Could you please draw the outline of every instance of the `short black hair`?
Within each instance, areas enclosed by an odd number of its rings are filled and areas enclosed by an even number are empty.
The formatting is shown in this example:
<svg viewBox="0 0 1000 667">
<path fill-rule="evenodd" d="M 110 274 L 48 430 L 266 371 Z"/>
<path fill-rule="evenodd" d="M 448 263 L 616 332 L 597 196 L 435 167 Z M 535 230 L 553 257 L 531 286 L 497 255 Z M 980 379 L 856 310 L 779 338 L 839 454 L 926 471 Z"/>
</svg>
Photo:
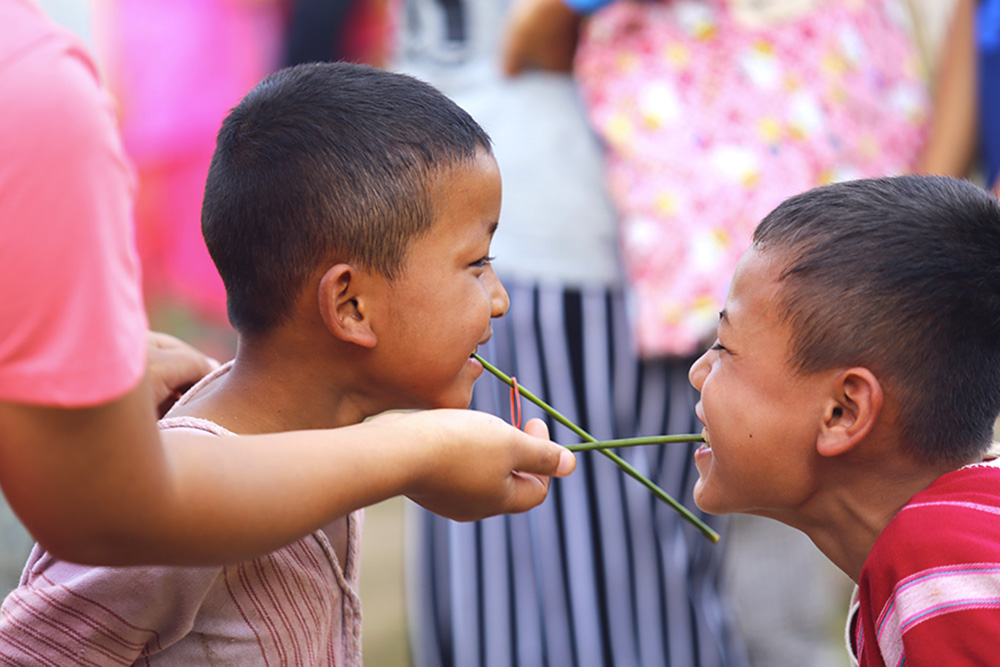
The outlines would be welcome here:
<svg viewBox="0 0 1000 667">
<path fill-rule="evenodd" d="M 229 320 L 242 335 L 262 334 L 287 318 L 308 277 L 334 255 L 394 279 L 402 264 L 409 242 L 429 229 L 435 216 L 431 187 L 445 169 L 474 160 L 478 150 L 490 151 L 490 137 L 468 114 L 431 85 L 411 77 L 361 65 L 337 62 L 296 65 L 270 75 L 248 93 L 223 121 L 208 175 L 202 212 L 202 229 L 206 244 L 226 287 Z"/>
<path fill-rule="evenodd" d="M 1000 207 L 994 196 L 969 182 L 945 177 L 908 175 L 899 177 L 852 181 L 822 187 L 788 199 L 764 219 L 753 234 L 754 247 L 763 252 L 775 252 L 782 267 L 780 299 L 784 316 L 792 327 L 792 362 L 803 373 L 859 365 L 872 369 L 898 402 L 903 435 L 923 461 L 962 462 L 982 453 L 991 443 L 993 426 L 1000 410 Z"/>
</svg>

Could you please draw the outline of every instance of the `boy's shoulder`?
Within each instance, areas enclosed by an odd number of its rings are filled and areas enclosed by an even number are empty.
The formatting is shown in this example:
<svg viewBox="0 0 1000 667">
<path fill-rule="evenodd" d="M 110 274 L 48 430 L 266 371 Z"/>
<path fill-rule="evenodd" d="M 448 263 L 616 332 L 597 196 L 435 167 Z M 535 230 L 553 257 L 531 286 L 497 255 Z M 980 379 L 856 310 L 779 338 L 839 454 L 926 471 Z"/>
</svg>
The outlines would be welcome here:
<svg viewBox="0 0 1000 667">
<path fill-rule="evenodd" d="M 941 475 L 923 490 L 914 495 L 889 523 L 879 538 L 905 538 L 909 541 L 928 539 L 938 542 L 943 535 L 963 533 L 967 527 L 981 529 L 984 523 L 997 523 L 997 534 L 1000 538 L 1000 458 L 965 466 Z"/>
<path fill-rule="evenodd" d="M 1000 568 L 1000 459 L 967 466 L 945 473 L 923 490 L 913 496 L 881 532 L 866 562 L 861 578 L 876 577 L 891 586 L 934 572 L 957 571 L 972 563 L 991 563 Z"/>
<path fill-rule="evenodd" d="M 896 664 L 908 654 L 930 656 L 952 656 L 955 650 L 972 650 L 971 645 L 995 634 L 1000 606 L 1000 467 L 994 462 L 968 466 L 946 473 L 913 497 L 882 531 L 864 565 L 859 582 L 860 619 L 864 622 L 859 643 L 866 656 L 879 651 L 885 662 L 874 661 L 869 664 Z M 944 657 L 936 664 L 957 664 Z M 987 650 L 991 656 L 994 650 L 991 642 Z"/>
</svg>

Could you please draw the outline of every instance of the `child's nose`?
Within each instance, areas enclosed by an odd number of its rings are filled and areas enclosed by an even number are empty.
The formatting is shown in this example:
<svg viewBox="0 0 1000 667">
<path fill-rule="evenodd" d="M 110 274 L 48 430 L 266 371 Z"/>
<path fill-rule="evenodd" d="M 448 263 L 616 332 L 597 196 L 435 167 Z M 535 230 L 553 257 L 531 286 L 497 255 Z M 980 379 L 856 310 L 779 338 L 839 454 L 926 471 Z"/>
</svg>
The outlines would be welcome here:
<svg viewBox="0 0 1000 667">
<path fill-rule="evenodd" d="M 510 305 L 509 295 L 499 279 L 491 269 L 492 283 L 490 287 L 491 303 L 491 316 L 495 318 L 501 317 L 507 313 Z"/>
<path fill-rule="evenodd" d="M 707 376 L 710 365 L 707 359 L 708 353 L 707 351 L 694 362 L 689 370 L 689 380 L 693 387 L 700 392 Z"/>
</svg>

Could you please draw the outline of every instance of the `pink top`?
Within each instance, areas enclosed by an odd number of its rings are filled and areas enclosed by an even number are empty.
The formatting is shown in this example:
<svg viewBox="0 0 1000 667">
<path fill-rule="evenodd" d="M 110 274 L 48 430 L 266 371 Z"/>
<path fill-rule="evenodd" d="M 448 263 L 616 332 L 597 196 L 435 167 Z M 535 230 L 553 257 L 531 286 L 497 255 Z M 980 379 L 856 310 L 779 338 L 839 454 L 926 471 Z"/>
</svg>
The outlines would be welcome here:
<svg viewBox="0 0 1000 667">
<path fill-rule="evenodd" d="M 0 400 L 44 405 L 81 406 L 97 404 L 119 396 L 135 386 L 144 370 L 147 322 L 141 296 L 139 270 L 132 229 L 133 176 L 117 134 L 113 104 L 100 85 L 97 71 L 80 42 L 69 32 L 57 27 L 30 0 L 0 0 L 0 128 L 0 244 L 0 396 Z"/>
<path fill-rule="evenodd" d="M 18 588 L 6 599 L 0 611 L 0 664 L 77 665 L 146 665 L 186 667 L 203 664 L 243 667 L 250 665 L 361 666 L 361 611 L 358 585 L 362 511 L 348 515 L 348 557 L 342 568 L 325 529 L 254 560 L 223 567 L 89 567 L 59 561 L 35 544 Z M 225 435 L 230 433 L 209 420 L 181 417 L 163 419 L 160 427 Z"/>
</svg>

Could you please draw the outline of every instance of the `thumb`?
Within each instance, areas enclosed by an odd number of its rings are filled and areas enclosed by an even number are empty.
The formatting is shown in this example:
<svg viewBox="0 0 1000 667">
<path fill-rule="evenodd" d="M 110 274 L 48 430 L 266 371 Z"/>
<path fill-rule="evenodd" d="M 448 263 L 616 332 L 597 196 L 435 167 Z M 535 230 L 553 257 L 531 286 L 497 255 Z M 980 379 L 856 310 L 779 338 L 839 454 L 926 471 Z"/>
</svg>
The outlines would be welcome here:
<svg viewBox="0 0 1000 667">
<path fill-rule="evenodd" d="M 546 423 L 541 419 L 533 418 L 524 425 L 524 433 L 531 437 L 525 442 L 537 452 L 537 458 L 533 462 L 529 456 L 524 456 L 524 462 L 516 466 L 517 470 L 547 476 L 564 477 L 572 473 L 576 466 L 576 459 L 573 453 L 561 445 L 549 441 L 549 433 Z"/>
<path fill-rule="evenodd" d="M 546 497 L 549 487 L 550 477 L 562 477 L 570 474 L 576 468 L 576 459 L 572 452 L 561 446 L 548 440 L 548 429 L 541 419 L 532 419 L 525 425 L 525 433 L 518 433 L 520 437 L 516 453 L 518 461 L 515 465 L 515 471 L 508 476 L 508 506 L 505 512 L 514 513 L 526 511 L 540 504 Z"/>
</svg>

